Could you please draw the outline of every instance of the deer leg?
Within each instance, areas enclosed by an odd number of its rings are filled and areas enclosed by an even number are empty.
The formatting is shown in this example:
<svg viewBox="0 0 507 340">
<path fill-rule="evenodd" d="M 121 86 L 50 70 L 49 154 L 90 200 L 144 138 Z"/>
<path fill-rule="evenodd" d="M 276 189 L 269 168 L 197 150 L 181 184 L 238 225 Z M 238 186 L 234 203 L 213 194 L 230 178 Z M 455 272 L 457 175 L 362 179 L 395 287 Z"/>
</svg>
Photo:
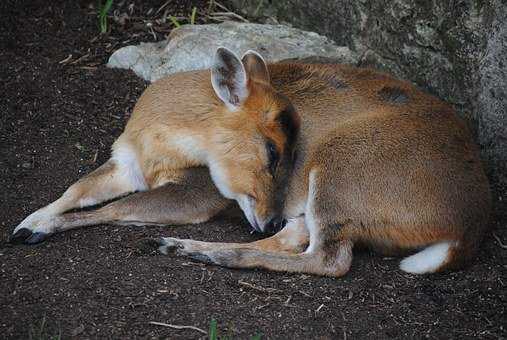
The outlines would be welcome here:
<svg viewBox="0 0 507 340">
<path fill-rule="evenodd" d="M 318 204 L 319 190 L 316 178 L 317 172 L 310 176 L 308 201 L 305 213 L 305 224 L 308 231 L 303 238 L 301 229 L 296 228 L 285 230 L 285 228 L 278 234 L 263 242 L 256 242 L 244 244 L 230 243 L 214 243 L 172 238 L 163 238 L 158 241 L 159 250 L 164 253 L 174 250 L 177 254 L 189 257 L 202 262 L 233 268 L 263 268 L 276 271 L 296 272 L 338 277 L 343 275 L 349 270 L 352 260 L 352 253 L 353 241 L 342 237 L 343 231 L 351 227 L 346 224 L 330 223 L 334 218 L 326 215 L 325 209 Z M 309 244 L 306 251 L 298 253 L 289 253 L 280 246 L 287 237 L 294 239 L 306 240 L 309 235 Z M 278 246 L 272 247 L 273 242 Z"/>
<path fill-rule="evenodd" d="M 177 249 L 178 254 L 183 254 L 186 252 L 240 249 L 244 248 L 253 250 L 277 252 L 294 253 L 300 252 L 304 250 L 308 243 L 308 232 L 305 226 L 303 217 L 299 217 L 294 219 L 290 219 L 284 228 L 276 234 L 268 238 L 249 243 L 230 243 L 208 242 L 199 241 L 187 239 L 178 239 L 169 237 L 156 240 L 160 245 L 159 250 L 163 253 L 167 254 L 172 248 Z"/>
<path fill-rule="evenodd" d="M 232 202 L 223 197 L 213 183 L 206 168 L 196 168 L 186 170 L 193 173 L 188 183 L 169 183 L 148 191 L 136 193 L 113 202 L 97 210 L 64 214 L 59 216 L 55 231 L 60 232 L 85 226 L 100 224 L 131 225 L 172 225 L 201 223 L 206 221 L 227 207 Z"/>
<path fill-rule="evenodd" d="M 149 191 L 139 192 L 109 204 L 97 210 L 63 214 L 63 212 L 73 208 L 95 204 L 135 190 L 145 190 L 144 186 L 140 185 L 139 180 L 135 181 L 130 170 L 123 168 L 114 159 L 109 161 L 92 173 L 80 180 L 68 189 L 60 199 L 30 215 L 15 229 L 11 241 L 31 244 L 43 241 L 48 235 L 58 232 L 83 226 L 106 223 L 117 224 L 171 224 L 194 223 L 206 220 L 229 204 L 229 201 L 221 196 L 212 181 L 206 168 L 198 168 L 185 170 L 185 181 L 181 184 L 167 184 Z"/>
<path fill-rule="evenodd" d="M 48 235 L 53 233 L 59 216 L 65 211 L 76 208 L 81 208 L 97 204 L 130 192 L 148 189 L 134 156 L 128 157 L 116 157 L 114 156 L 94 171 L 80 179 L 66 190 L 62 196 L 50 204 L 36 211 L 23 220 L 15 229 L 11 237 L 11 241 L 18 242 L 33 243 L 37 243 L 41 241 Z M 128 155 L 133 154 L 124 153 Z"/>
</svg>

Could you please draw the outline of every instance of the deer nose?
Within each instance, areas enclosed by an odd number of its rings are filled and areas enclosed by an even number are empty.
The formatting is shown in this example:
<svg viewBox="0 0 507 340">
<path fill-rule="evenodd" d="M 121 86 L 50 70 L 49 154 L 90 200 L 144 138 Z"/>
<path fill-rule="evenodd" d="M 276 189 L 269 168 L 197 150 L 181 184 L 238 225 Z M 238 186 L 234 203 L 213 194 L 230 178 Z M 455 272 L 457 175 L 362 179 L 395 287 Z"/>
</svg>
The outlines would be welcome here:
<svg viewBox="0 0 507 340">
<path fill-rule="evenodd" d="M 265 230 L 269 233 L 274 233 L 272 234 L 279 232 L 285 225 L 287 221 L 281 216 L 275 216 L 266 224 Z"/>
</svg>

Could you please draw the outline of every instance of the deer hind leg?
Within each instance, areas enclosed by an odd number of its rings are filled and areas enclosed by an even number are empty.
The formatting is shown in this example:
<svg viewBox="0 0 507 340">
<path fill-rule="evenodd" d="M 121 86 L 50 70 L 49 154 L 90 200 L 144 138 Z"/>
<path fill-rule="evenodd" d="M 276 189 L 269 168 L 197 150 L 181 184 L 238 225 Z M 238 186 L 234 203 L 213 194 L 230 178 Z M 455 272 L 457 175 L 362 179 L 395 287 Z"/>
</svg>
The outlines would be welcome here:
<svg viewBox="0 0 507 340">
<path fill-rule="evenodd" d="M 52 233 L 60 232 L 85 226 L 101 224 L 132 225 L 161 225 L 199 223 L 205 221 L 212 217 L 229 205 L 231 201 L 223 197 L 215 187 L 206 168 L 185 169 L 185 182 L 177 184 L 169 183 L 148 191 L 138 192 L 113 202 L 101 208 L 94 210 L 62 214 L 52 217 Z"/>
<path fill-rule="evenodd" d="M 303 252 L 308 243 L 308 233 L 304 221 L 304 217 L 299 217 L 289 220 L 284 228 L 276 234 L 268 238 L 249 243 L 230 243 L 208 242 L 186 239 L 178 239 L 169 237 L 156 240 L 160 252 L 166 254 L 173 249 L 176 249 L 178 254 L 183 255 L 189 255 L 197 251 L 205 252 L 210 251 L 238 249 L 246 249 L 270 252 L 291 253 Z"/>
<path fill-rule="evenodd" d="M 287 225 L 282 231 L 268 239 L 246 244 L 228 243 L 214 243 L 172 238 L 163 238 L 158 241 L 159 250 L 164 253 L 174 250 L 177 254 L 186 256 L 202 262 L 233 268 L 263 268 L 275 271 L 297 272 L 338 277 L 343 275 L 349 270 L 352 259 L 352 241 L 342 238 L 343 231 L 350 227 L 345 224 L 338 228 L 336 223 L 329 223 L 333 218 L 325 217 L 325 210 L 318 206 L 318 182 L 314 174 L 310 177 L 308 201 L 304 219 L 305 228 Z M 300 251 L 295 254 L 280 246 L 288 244 L 287 240 L 301 240 L 291 251 Z M 305 252 L 301 252 L 302 246 L 307 244 L 309 239 L 309 245 Z"/>
<path fill-rule="evenodd" d="M 98 204 L 104 201 L 115 198 L 127 193 L 147 189 L 144 179 L 134 154 L 126 148 L 118 149 L 113 153 L 113 157 L 94 171 L 79 180 L 67 189 L 60 198 L 48 205 L 36 211 L 23 220 L 15 229 L 11 238 L 12 242 L 36 243 L 40 242 L 48 235 L 54 233 L 56 227 L 59 222 L 61 214 L 71 209 L 85 207 Z"/>
</svg>

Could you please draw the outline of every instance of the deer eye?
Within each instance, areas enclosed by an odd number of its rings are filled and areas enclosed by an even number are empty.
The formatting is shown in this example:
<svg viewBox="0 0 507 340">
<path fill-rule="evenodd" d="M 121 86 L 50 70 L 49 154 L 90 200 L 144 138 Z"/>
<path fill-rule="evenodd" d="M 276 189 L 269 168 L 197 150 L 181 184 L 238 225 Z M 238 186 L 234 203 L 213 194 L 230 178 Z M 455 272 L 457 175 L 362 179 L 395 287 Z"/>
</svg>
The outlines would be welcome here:
<svg viewBox="0 0 507 340">
<path fill-rule="evenodd" d="M 267 153 L 268 157 L 268 167 L 271 174 L 274 174 L 276 170 L 279 160 L 279 154 L 276 148 L 276 147 L 272 141 L 268 141 L 266 144 Z"/>
</svg>

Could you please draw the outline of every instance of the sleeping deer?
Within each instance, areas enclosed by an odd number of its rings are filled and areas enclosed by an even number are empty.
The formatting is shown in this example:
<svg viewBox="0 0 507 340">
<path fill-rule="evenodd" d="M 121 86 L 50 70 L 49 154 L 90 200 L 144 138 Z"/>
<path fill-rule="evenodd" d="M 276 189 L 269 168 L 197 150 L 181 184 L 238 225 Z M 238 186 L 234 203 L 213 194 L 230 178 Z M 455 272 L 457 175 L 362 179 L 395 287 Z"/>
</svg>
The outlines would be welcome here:
<svg viewBox="0 0 507 340">
<path fill-rule="evenodd" d="M 491 203 L 488 181 L 482 168 L 477 147 L 465 125 L 450 106 L 407 83 L 378 72 L 344 65 L 283 63 L 267 65 L 259 54 L 249 50 L 241 59 L 223 47 L 216 51 L 211 70 L 185 72 L 169 76 L 150 85 L 140 98 L 124 131 L 112 146 L 112 156 L 106 163 L 68 188 L 60 198 L 30 215 L 15 228 L 11 241 L 31 244 L 40 242 L 50 235 L 82 226 L 99 224 L 140 225 L 173 225 L 205 222 L 236 200 L 254 231 L 278 233 L 253 243 L 215 243 L 167 237 L 155 240 L 163 254 L 173 251 L 203 262 L 234 268 L 264 268 L 277 271 L 298 272 L 338 277 L 349 271 L 354 244 L 366 245 L 384 254 L 397 254 L 408 251 L 416 252 L 401 261 L 400 268 L 406 272 L 422 274 L 457 268 L 469 262 L 488 223 Z M 72 209 L 95 205 L 128 193 L 134 193 L 94 210 L 65 213 Z"/>
</svg>

